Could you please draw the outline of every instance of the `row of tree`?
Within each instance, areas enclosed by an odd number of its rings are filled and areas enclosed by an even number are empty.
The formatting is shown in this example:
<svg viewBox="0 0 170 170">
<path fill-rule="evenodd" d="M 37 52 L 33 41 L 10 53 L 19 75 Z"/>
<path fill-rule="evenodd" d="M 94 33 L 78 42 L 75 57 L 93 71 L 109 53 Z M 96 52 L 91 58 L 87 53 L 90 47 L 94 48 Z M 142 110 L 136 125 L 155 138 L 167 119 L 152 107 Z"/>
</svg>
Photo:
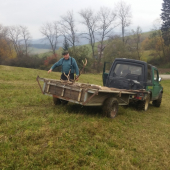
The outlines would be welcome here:
<svg viewBox="0 0 170 170">
<path fill-rule="evenodd" d="M 56 51 L 58 39 L 58 37 L 62 35 L 65 39 L 65 43 L 68 43 L 71 48 L 75 51 L 75 47 L 76 47 L 80 39 L 80 36 L 88 40 L 91 47 L 92 54 L 92 58 L 93 58 L 97 57 L 98 65 L 101 61 L 102 55 L 105 48 L 107 44 L 107 41 L 104 41 L 113 35 L 113 31 L 116 27 L 121 26 L 122 36 L 122 40 L 124 44 L 125 42 L 125 28 L 129 26 L 131 22 L 131 16 L 132 18 L 130 5 L 126 4 L 124 1 L 120 1 L 113 10 L 109 8 L 105 7 L 101 7 L 99 11 L 95 13 L 92 9 L 82 9 L 79 13 L 82 19 L 81 24 L 83 24 L 86 29 L 84 32 L 80 31 L 77 30 L 76 22 L 74 16 L 73 11 L 68 11 L 65 16 L 61 16 L 61 20 L 50 23 L 46 23 L 42 26 L 40 30 L 43 35 L 49 40 L 54 55 L 56 55 Z M 96 42 L 98 42 L 98 54 L 97 56 L 95 52 L 96 46 Z"/>
<path fill-rule="evenodd" d="M 123 44 L 125 41 L 125 28 L 130 25 L 131 15 L 130 5 L 127 5 L 124 1 L 120 1 L 116 6 L 114 10 L 110 9 L 106 7 L 102 7 L 99 11 L 95 13 L 92 9 L 84 9 L 80 10 L 79 14 L 82 19 L 81 24 L 83 24 L 86 29 L 84 32 L 77 30 L 77 23 L 74 17 L 73 11 L 68 11 L 65 16 L 61 16 L 61 21 L 55 21 L 50 23 L 46 23 L 41 26 L 40 31 L 45 38 L 49 41 L 53 55 L 57 58 L 55 59 L 58 60 L 56 51 L 57 47 L 58 39 L 60 36 L 64 36 L 64 43 L 71 49 L 70 51 L 75 58 L 77 58 L 77 50 L 79 49 L 77 46 L 80 41 L 80 36 L 88 40 L 91 47 L 91 53 L 92 59 L 96 59 L 99 66 L 103 52 L 107 44 L 105 40 L 112 36 L 114 28 L 121 25 L 122 34 L 122 38 Z M 0 30 L 0 32 L 4 37 L 2 38 L 5 42 L 9 50 L 5 50 L 11 52 L 9 58 L 9 54 L 0 54 L 0 57 L 4 59 L 0 62 L 6 61 L 5 59 L 18 57 L 17 58 L 30 56 L 29 52 L 29 48 L 31 37 L 30 33 L 27 27 L 21 26 L 15 26 L 11 27 L 3 27 L 3 31 Z M 89 50 L 82 48 L 86 53 L 86 58 L 89 53 Z M 96 53 L 96 42 L 98 42 L 98 50 Z"/>
<path fill-rule="evenodd" d="M 31 37 L 27 27 L 21 26 L 3 27 L 5 26 L 0 25 L 0 62 L 2 63 L 8 59 L 11 58 L 26 56 L 30 55 L 29 54 L 29 48 L 28 48 L 30 43 L 30 39 Z"/>
<path fill-rule="evenodd" d="M 61 20 L 49 23 L 46 23 L 41 26 L 40 31 L 45 38 L 49 41 L 51 47 L 52 55 L 40 59 L 36 56 L 30 55 L 30 48 L 29 48 L 31 37 L 30 33 L 27 27 L 22 26 L 6 27 L 0 26 L 0 64 L 5 64 L 28 67 L 46 69 L 59 59 L 61 56 L 57 50 L 58 40 L 60 36 L 64 36 L 63 49 L 65 50 L 69 50 L 70 55 L 75 58 L 81 67 L 82 59 L 87 58 L 89 59 L 87 71 L 96 70 L 100 72 L 102 67 L 99 66 L 105 61 L 113 62 L 114 58 L 131 58 L 140 60 L 145 50 L 149 50 L 149 55 L 153 55 L 154 61 L 158 58 L 162 60 L 169 61 L 170 59 L 170 51 L 168 39 L 168 36 L 165 36 L 165 27 L 169 31 L 167 24 L 169 21 L 170 15 L 166 13 L 169 8 L 167 0 L 164 0 L 162 18 L 166 20 L 163 23 L 161 31 L 160 28 L 160 21 L 156 21 L 154 28 L 151 33 L 147 38 L 142 35 L 142 30 L 139 26 L 130 32 L 125 34 L 126 27 L 130 25 L 132 16 L 130 6 L 123 1 L 120 1 L 113 10 L 103 6 L 97 13 L 90 9 L 86 9 L 80 10 L 79 14 L 82 18 L 81 23 L 87 29 L 83 32 L 77 30 L 77 23 L 74 17 L 73 11 L 69 11 L 63 16 L 61 16 Z M 90 47 L 86 46 L 77 46 L 81 38 L 85 38 L 89 41 Z M 114 29 L 119 26 L 121 26 L 122 35 L 116 35 L 113 33 Z"/>
<path fill-rule="evenodd" d="M 95 62 L 99 71 L 100 67 L 98 67 L 101 63 L 103 58 L 106 60 L 114 61 L 112 60 L 116 57 L 121 57 L 132 58 L 140 60 L 145 50 L 150 50 L 148 54 L 149 55 L 153 56 L 152 62 L 159 60 L 156 64 L 170 61 L 170 0 L 163 0 L 163 1 L 161 18 L 163 22 L 161 27 L 161 20 L 156 20 L 153 28 L 151 34 L 147 38 L 142 35 L 142 30 L 139 26 L 134 30 L 129 33 L 130 34 L 125 36 L 125 28 L 131 24 L 131 9 L 129 5 L 122 1 L 116 4 L 114 10 L 104 7 L 100 8 L 100 10 L 96 13 L 90 9 L 82 9 L 79 13 L 82 19 L 81 23 L 85 26 L 86 30 L 85 33 L 80 33 L 81 37 L 88 39 L 91 47 L 91 54 L 92 58 L 97 60 Z M 63 35 L 65 38 L 64 47 L 68 48 L 69 46 L 72 47 L 73 55 L 76 55 L 75 47 L 79 40 L 78 33 L 76 27 L 76 23 L 73 14 L 70 10 L 66 15 L 61 17 L 61 20 L 52 24 L 46 23 L 41 29 L 41 33 L 48 38 L 51 43 L 50 35 L 57 33 L 55 37 L 56 37 L 56 41 L 52 41 L 57 42 L 58 35 Z M 121 27 L 122 36 L 113 35 L 113 30 L 120 25 Z M 49 31 L 49 34 L 47 34 L 48 30 L 52 30 L 53 27 L 53 33 Z M 55 47 L 56 43 L 52 46 Z"/>
<path fill-rule="evenodd" d="M 50 23 L 46 23 L 42 26 L 40 30 L 43 36 L 47 37 L 46 38 L 49 42 L 51 46 L 54 57 L 56 55 L 56 51 L 58 39 L 60 35 L 64 36 L 64 49 L 67 49 L 69 46 L 72 50 L 71 51 L 72 55 L 76 58 L 77 52 L 76 47 L 78 44 L 80 40 L 80 38 L 84 38 L 87 39 L 90 45 L 91 49 L 91 55 L 92 59 L 96 59 L 95 63 L 97 62 L 97 64 L 92 64 L 95 65 L 100 65 L 105 47 L 108 45 L 106 40 L 113 36 L 113 32 L 116 27 L 121 26 L 122 37 L 122 41 L 124 45 L 125 43 L 125 28 L 129 26 L 131 22 L 131 16 L 132 18 L 130 5 L 127 4 L 123 1 L 118 2 L 116 5 L 113 11 L 112 9 L 106 7 L 102 7 L 98 12 L 95 12 L 91 9 L 84 9 L 80 10 L 79 14 L 82 19 L 80 23 L 80 24 L 84 25 L 85 30 L 84 32 L 77 30 L 77 23 L 74 17 L 73 11 L 69 11 L 63 16 L 61 16 L 61 20 L 59 21 L 55 21 Z M 96 67 L 97 68 L 99 73 L 99 71 L 100 67 Z M 96 45 L 97 43 L 97 47 L 96 49 Z"/>
</svg>

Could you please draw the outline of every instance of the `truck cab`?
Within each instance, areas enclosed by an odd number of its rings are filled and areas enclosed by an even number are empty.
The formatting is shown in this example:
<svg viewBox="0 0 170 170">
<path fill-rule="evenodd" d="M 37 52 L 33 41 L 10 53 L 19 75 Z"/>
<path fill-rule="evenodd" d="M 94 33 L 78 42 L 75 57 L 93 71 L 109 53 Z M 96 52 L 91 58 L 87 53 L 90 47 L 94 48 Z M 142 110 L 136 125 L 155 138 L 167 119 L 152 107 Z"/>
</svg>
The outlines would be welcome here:
<svg viewBox="0 0 170 170">
<path fill-rule="evenodd" d="M 103 85 L 107 87 L 114 88 L 130 90 L 140 90 L 142 89 L 150 92 L 150 100 L 154 102 L 153 103 L 157 103 L 153 101 L 155 101 L 159 100 L 159 103 L 160 103 L 161 97 L 162 99 L 163 88 L 160 83 L 161 79 L 159 76 L 159 73 L 157 68 L 143 61 L 128 59 L 116 58 L 118 59 L 115 59 L 110 68 L 110 70 L 108 73 L 106 72 L 107 64 L 110 64 L 108 63 L 104 63 L 103 76 Z M 160 106 L 160 104 L 155 105 L 159 106 L 158 105 Z"/>
</svg>

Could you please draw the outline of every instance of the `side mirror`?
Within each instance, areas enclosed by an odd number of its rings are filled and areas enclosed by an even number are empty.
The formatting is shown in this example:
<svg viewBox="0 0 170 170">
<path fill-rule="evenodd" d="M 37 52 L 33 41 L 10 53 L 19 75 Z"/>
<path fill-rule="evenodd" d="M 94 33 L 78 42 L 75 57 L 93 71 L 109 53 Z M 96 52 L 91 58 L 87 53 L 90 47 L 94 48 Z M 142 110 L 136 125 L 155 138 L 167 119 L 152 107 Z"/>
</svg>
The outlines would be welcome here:
<svg viewBox="0 0 170 170">
<path fill-rule="evenodd" d="M 159 82 L 161 82 L 162 78 L 160 76 L 159 78 Z"/>
</svg>

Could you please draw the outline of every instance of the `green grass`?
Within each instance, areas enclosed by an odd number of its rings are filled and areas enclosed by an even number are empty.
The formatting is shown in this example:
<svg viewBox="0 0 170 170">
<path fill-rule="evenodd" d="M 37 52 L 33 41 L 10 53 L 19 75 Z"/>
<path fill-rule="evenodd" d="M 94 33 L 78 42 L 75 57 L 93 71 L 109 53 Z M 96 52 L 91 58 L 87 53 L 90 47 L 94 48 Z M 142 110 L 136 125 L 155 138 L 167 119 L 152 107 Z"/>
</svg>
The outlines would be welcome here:
<svg viewBox="0 0 170 170">
<path fill-rule="evenodd" d="M 119 115 L 114 119 L 110 119 L 102 116 L 101 107 L 82 107 L 78 105 L 70 103 L 66 106 L 54 106 L 51 96 L 42 95 L 40 90 L 36 81 L 36 76 L 59 79 L 60 73 L 54 73 L 49 74 L 45 71 L 30 69 L 4 66 L 0 66 L 0 169 L 7 170 L 19 169 L 17 170 L 52 169 L 111 169 L 131 170 L 142 169 L 151 170 L 159 169 L 168 170 L 170 166 L 169 152 L 170 154 L 170 109 L 169 105 L 170 97 L 170 93 L 169 80 L 161 82 L 164 88 L 163 101 L 160 108 L 156 108 L 151 105 L 147 112 L 139 112 L 132 108 L 127 108 L 119 107 Z M 80 82 L 87 82 L 95 84 L 102 85 L 102 81 L 101 74 L 97 75 L 89 74 L 80 76 Z"/>
</svg>

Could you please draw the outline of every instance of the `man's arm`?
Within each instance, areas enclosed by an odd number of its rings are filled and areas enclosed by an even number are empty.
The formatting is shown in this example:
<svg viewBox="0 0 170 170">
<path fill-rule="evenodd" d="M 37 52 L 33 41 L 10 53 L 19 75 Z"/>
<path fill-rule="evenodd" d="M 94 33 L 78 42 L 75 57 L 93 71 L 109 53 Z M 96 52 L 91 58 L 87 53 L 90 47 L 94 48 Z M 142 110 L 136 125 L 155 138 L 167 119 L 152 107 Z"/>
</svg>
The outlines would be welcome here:
<svg viewBox="0 0 170 170">
<path fill-rule="evenodd" d="M 61 59 L 52 66 L 48 72 L 49 73 L 57 67 L 62 65 L 62 62 L 63 58 Z"/>
</svg>

